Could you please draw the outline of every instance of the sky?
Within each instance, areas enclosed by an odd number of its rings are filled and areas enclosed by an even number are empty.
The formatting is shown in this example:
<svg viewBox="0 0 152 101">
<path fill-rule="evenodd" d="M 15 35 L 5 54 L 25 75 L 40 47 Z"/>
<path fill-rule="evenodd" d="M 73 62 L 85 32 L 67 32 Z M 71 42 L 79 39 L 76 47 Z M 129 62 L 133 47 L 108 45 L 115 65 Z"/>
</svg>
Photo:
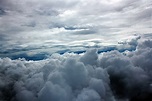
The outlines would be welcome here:
<svg viewBox="0 0 152 101">
<path fill-rule="evenodd" d="M 36 54 L 42 55 L 45 54 L 51 54 L 57 52 L 63 53 L 66 51 L 77 51 L 81 50 L 82 51 L 89 47 L 100 47 L 119 44 L 118 42 L 129 40 L 137 36 L 146 35 L 144 34 L 151 36 L 152 30 L 152 4 L 151 0 L 90 0 L 23 0 L 0 0 L 0 44 L 1 48 L 0 57 L 6 57 L 17 56 L 19 54 L 25 55 L 22 57 L 24 57 Z"/>
<path fill-rule="evenodd" d="M 152 101 L 152 0 L 0 0 L 0 101 Z"/>
</svg>

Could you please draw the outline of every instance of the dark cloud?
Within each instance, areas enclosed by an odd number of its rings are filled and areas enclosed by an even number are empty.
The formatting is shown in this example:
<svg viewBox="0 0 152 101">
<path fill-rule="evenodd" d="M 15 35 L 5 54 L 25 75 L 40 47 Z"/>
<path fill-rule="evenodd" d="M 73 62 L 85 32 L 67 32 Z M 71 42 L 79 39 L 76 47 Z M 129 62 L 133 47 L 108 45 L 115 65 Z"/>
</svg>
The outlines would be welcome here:
<svg viewBox="0 0 152 101">
<path fill-rule="evenodd" d="M 75 35 L 83 35 L 94 34 L 98 31 L 96 31 L 92 29 L 79 29 L 81 30 L 77 30 L 71 34 Z"/>
<path fill-rule="evenodd" d="M 1 7 L 0 10 L 0 16 L 1 16 L 6 14 L 5 9 L 4 11 Z"/>
<path fill-rule="evenodd" d="M 34 11 L 38 12 L 37 13 L 37 14 L 45 16 L 56 16 L 60 13 L 56 10 L 55 10 L 48 8 L 40 8 Z"/>
<path fill-rule="evenodd" d="M 80 30 L 78 29 L 82 30 L 80 29 L 84 30 L 82 29 L 88 29 L 84 27 L 74 27 L 70 26 L 72 27 L 65 26 L 64 28 L 67 30 Z"/>
<path fill-rule="evenodd" d="M 146 34 L 145 34 L 142 36 L 148 39 L 151 39 L 152 37 L 152 33 L 148 33 Z"/>
<path fill-rule="evenodd" d="M 40 53 L 29 55 L 25 53 L 21 53 L 23 54 L 15 54 L 11 56 L 8 56 L 12 59 L 25 58 L 27 60 L 36 60 L 34 61 L 46 59 L 48 56 L 47 55 L 49 54 L 45 53 Z"/>
<path fill-rule="evenodd" d="M 24 59 L 20 59 L 14 60 L 7 58 L 0 59 L 0 100 L 5 101 L 30 101 L 28 100 L 37 101 L 48 101 L 52 100 L 59 101 L 72 101 L 70 100 L 77 101 L 102 101 L 100 100 L 109 101 L 152 101 L 152 89 L 151 84 L 152 82 L 151 77 L 152 77 L 151 73 L 152 71 L 151 66 L 152 66 L 151 62 L 152 56 L 151 58 L 152 46 L 151 48 L 152 40 L 143 40 L 139 39 L 136 50 L 125 54 L 120 52 L 116 50 L 99 54 L 97 54 L 97 49 L 90 50 L 80 55 L 72 53 L 66 53 L 62 55 L 58 54 L 54 54 L 47 59 L 38 61 L 28 61 Z"/>
</svg>

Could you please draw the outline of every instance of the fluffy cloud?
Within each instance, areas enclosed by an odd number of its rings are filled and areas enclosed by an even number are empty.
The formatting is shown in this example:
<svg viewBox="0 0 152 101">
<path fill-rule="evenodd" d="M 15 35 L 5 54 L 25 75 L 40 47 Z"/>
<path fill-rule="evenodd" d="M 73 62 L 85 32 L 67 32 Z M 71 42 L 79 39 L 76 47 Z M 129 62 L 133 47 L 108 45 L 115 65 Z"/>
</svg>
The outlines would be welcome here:
<svg viewBox="0 0 152 101">
<path fill-rule="evenodd" d="M 52 100 L 55 101 L 121 101 L 152 101 L 152 83 L 151 79 L 152 75 L 151 76 L 152 71 L 151 66 L 152 41 L 150 40 L 138 40 L 137 43 L 137 47 L 134 51 L 128 52 L 120 52 L 116 50 L 108 52 L 105 52 L 98 54 L 96 49 L 90 50 L 82 54 L 68 53 L 61 55 L 59 54 L 55 54 L 48 58 L 48 59 L 36 61 L 28 61 L 24 59 L 10 60 L 12 59 L 6 58 L 0 59 L 0 100 L 3 101 L 48 101 Z"/>
<path fill-rule="evenodd" d="M 152 64 L 151 59 L 152 61 L 151 18 L 151 0 L 142 1 L 144 0 L 102 0 L 104 1 L 95 0 L 52 0 L 0 0 L 0 57 L 10 57 L 8 58 L 0 58 L 0 101 L 77 101 L 152 101 Z M 149 40 L 144 40 L 132 34 L 137 34 L 139 33 L 143 37 L 149 38 Z M 119 42 L 117 46 L 117 41 L 122 41 L 127 40 L 124 42 Z M 56 52 L 62 54 L 51 54 Z M 66 52 L 76 52 L 74 53 L 64 53 Z M 24 57 L 26 59 L 16 59 Z M 88 49 L 89 48 L 98 48 L 96 49 Z M 40 60 L 38 61 L 31 61 L 33 60 Z M 81 54 L 75 54 L 77 53 L 83 53 Z"/>
</svg>

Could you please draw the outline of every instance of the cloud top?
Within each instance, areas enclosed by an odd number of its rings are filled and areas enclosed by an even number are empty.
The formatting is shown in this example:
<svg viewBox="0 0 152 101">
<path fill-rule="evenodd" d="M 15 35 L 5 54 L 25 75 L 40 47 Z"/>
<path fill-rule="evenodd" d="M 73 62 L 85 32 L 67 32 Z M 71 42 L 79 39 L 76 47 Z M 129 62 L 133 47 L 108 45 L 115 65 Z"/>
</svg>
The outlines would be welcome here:
<svg viewBox="0 0 152 101">
<path fill-rule="evenodd" d="M 28 61 L 23 59 L 11 60 L 10 58 L 6 58 L 0 59 L 0 100 L 4 101 L 8 100 L 15 101 L 51 101 L 49 100 L 58 101 L 120 101 L 118 100 L 125 101 L 152 101 L 152 83 L 151 79 L 152 75 L 151 76 L 152 71 L 151 67 L 152 65 L 151 61 L 152 57 L 151 56 L 152 50 L 151 43 L 152 45 L 152 40 L 142 40 L 138 41 L 136 50 L 130 52 L 128 51 L 124 52 L 120 52 L 116 50 L 102 53 L 98 54 L 96 49 L 90 50 L 82 54 L 68 53 L 62 55 L 58 54 L 54 54 L 49 58 L 44 60 L 36 61 Z"/>
</svg>

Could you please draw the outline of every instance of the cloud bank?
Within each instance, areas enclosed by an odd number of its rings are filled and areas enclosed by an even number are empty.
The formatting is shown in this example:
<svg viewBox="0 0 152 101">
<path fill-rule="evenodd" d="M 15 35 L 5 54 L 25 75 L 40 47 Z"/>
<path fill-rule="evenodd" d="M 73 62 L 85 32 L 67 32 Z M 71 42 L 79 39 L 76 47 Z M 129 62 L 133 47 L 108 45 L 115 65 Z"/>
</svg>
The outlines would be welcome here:
<svg viewBox="0 0 152 101">
<path fill-rule="evenodd" d="M 28 61 L 24 59 L 11 60 L 10 58 L 0 58 L 0 100 L 3 101 L 151 101 L 152 99 L 152 64 L 151 59 L 152 61 L 152 40 L 139 40 L 137 44 L 137 48 L 133 51 L 120 52 L 116 50 L 101 53 L 97 55 L 97 49 L 92 49 L 82 54 L 68 53 L 61 55 L 56 53 L 47 59 L 38 61 Z"/>
<path fill-rule="evenodd" d="M 52 51 L 52 53 L 62 49 L 64 50 L 74 48 L 77 49 L 84 48 L 80 46 L 91 46 L 96 43 L 91 42 L 96 41 L 100 42 L 99 46 L 111 45 L 115 44 L 119 41 L 130 39 L 136 34 L 142 34 L 152 33 L 151 28 L 152 28 L 151 23 L 152 1 L 150 0 L 104 0 L 100 1 L 96 0 L 55 0 L 57 1 L 51 0 L 0 0 L 0 48 L 1 46 L 0 52 L 0 56 L 6 55 L 5 51 L 6 52 L 12 52 L 10 53 L 6 53 L 10 55 L 14 54 L 18 54 L 18 51 L 23 52 L 27 51 L 31 53 L 32 52 L 36 52 L 38 53 Z"/>
<path fill-rule="evenodd" d="M 23 0 L 0 0 L 0 69 L 0 101 L 152 101 L 152 61 L 152 39 L 151 20 L 152 4 L 152 0 L 103 0 L 102 1 L 96 0 Z M 137 36 L 141 36 L 147 39 L 146 41 Z"/>
</svg>

